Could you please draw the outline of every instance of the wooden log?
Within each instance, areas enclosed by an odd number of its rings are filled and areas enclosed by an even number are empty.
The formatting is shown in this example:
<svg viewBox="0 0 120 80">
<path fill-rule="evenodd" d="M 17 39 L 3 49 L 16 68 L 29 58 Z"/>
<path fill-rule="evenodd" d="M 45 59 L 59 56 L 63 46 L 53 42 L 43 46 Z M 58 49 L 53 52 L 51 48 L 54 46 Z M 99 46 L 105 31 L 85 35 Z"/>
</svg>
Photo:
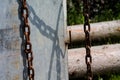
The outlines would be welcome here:
<svg viewBox="0 0 120 80">
<path fill-rule="evenodd" d="M 120 37 L 120 20 L 115 20 L 117 21 L 111 21 L 103 22 L 95 23 L 91 23 L 91 30 L 90 34 L 91 36 L 91 40 L 98 40 L 107 38 L 115 36 L 118 37 Z M 66 40 L 67 42 L 67 43 L 71 41 L 73 43 L 78 41 L 82 41 L 86 38 L 83 36 L 85 36 L 84 32 L 83 25 L 76 25 L 72 26 L 68 26 L 67 29 L 67 34 L 69 37 L 68 36 Z"/>
<path fill-rule="evenodd" d="M 95 75 L 102 74 L 106 74 L 112 72 L 120 72 L 120 44 L 116 44 L 112 45 L 108 45 L 96 46 L 91 48 L 92 60 L 92 68 L 93 74 L 97 74 Z M 69 49 L 68 52 L 68 66 L 69 74 L 70 78 L 75 78 L 85 76 L 86 72 L 85 56 L 85 48 L 80 48 L 78 49 Z"/>
</svg>

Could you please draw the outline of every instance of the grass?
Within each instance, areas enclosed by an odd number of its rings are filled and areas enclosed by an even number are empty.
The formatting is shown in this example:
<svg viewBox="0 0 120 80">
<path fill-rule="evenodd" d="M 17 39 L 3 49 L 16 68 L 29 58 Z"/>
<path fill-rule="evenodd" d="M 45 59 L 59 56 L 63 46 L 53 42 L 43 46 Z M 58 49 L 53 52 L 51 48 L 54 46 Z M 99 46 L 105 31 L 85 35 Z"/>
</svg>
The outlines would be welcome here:
<svg viewBox="0 0 120 80">
<path fill-rule="evenodd" d="M 111 76 L 110 80 L 120 80 L 120 75 L 111 75 Z"/>
<path fill-rule="evenodd" d="M 116 73 L 118 74 L 112 74 L 108 73 L 107 75 L 103 75 L 99 76 L 101 75 L 94 76 L 93 80 L 120 80 L 120 74 Z M 88 80 L 84 77 L 83 78 L 79 78 L 69 79 L 72 80 Z"/>
<path fill-rule="evenodd" d="M 98 77 L 98 79 L 97 80 L 120 80 L 120 74 L 109 74 L 109 75 L 106 75 L 102 77 Z M 96 80 L 96 79 L 95 79 Z"/>
</svg>

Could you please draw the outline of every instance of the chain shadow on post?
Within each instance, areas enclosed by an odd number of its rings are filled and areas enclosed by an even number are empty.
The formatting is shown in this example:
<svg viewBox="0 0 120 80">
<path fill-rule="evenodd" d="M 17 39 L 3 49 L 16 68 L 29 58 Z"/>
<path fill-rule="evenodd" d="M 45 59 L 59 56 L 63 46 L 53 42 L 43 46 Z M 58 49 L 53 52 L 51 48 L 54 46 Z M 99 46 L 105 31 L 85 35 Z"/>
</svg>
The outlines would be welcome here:
<svg viewBox="0 0 120 80">
<path fill-rule="evenodd" d="M 22 27 L 23 25 L 23 21 L 21 15 L 22 17 L 21 10 L 22 4 L 22 0 L 17 0 L 18 6 L 18 16 L 20 20 L 20 25 L 19 29 L 21 40 L 22 40 L 21 45 L 21 55 L 23 59 L 22 63 L 23 61 L 23 68 L 24 66 L 23 73 L 23 80 L 27 80 L 28 73 L 26 61 L 26 56 L 24 52 L 24 48 L 25 44 L 24 46 L 25 41 L 23 31 L 23 27 Z"/>
<path fill-rule="evenodd" d="M 54 28 L 53 30 L 51 26 L 47 25 L 44 21 L 39 18 L 35 12 L 35 10 L 31 7 L 33 6 L 28 5 L 30 12 L 31 15 L 32 13 L 33 17 L 29 16 L 29 19 L 31 23 L 37 27 L 40 33 L 41 34 L 46 37 L 48 38 L 53 42 L 52 47 L 52 52 L 49 54 L 51 54 L 50 58 L 50 62 L 48 74 L 48 80 L 51 80 L 51 73 L 53 62 L 53 61 L 55 54 L 57 59 L 56 60 L 56 69 L 57 75 L 56 73 L 57 77 L 57 80 L 61 80 L 61 76 L 60 78 L 61 72 L 61 62 L 60 61 L 61 57 L 64 58 L 65 52 L 62 52 L 62 51 L 59 44 L 58 29 L 59 22 L 61 10 L 62 8 L 62 1 L 59 8 L 59 12 L 57 13 L 59 13 L 57 19 L 56 27 L 55 31 Z M 41 26 L 44 26 L 44 28 L 43 30 Z M 49 33 L 46 32 L 49 31 Z"/>
</svg>

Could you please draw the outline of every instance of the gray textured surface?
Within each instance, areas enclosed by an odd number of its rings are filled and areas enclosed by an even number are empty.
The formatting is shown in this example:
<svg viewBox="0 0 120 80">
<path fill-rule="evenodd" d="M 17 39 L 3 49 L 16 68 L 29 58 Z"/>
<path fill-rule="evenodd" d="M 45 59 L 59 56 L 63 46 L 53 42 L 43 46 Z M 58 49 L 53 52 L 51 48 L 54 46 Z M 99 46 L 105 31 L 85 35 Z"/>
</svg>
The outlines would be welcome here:
<svg viewBox="0 0 120 80">
<path fill-rule="evenodd" d="M 67 60 L 67 44 L 66 46 L 64 40 L 65 34 L 64 36 L 65 30 L 65 25 L 66 25 L 64 11 L 63 6 L 63 0 L 26 0 L 28 1 L 27 3 L 29 7 L 29 11 L 30 13 L 29 17 L 29 21 L 31 28 L 31 38 L 33 54 L 34 57 L 33 64 L 35 71 L 35 80 L 68 80 Z M 0 66 L 0 80 L 27 80 L 26 77 L 26 72 L 27 74 L 26 68 L 25 55 L 24 57 L 22 42 L 22 34 L 20 26 L 21 22 L 19 18 L 19 10 L 20 4 L 19 0 L 3 0 L 1 4 L 0 2 L 0 12 L 1 10 L 0 17 Z"/>
<path fill-rule="evenodd" d="M 91 66 L 93 74 L 94 75 L 104 75 L 110 73 L 120 73 L 120 53 L 119 55 L 120 51 L 120 44 L 106 44 L 108 45 L 92 46 L 91 48 L 92 62 Z M 85 60 L 85 56 L 86 52 L 85 48 L 78 48 L 74 49 L 69 49 L 68 52 L 68 66 L 69 74 L 70 78 L 76 78 L 85 76 L 87 68 L 86 67 Z"/>
<path fill-rule="evenodd" d="M 116 20 L 112 21 L 108 21 L 104 22 L 93 23 L 89 24 L 91 25 L 91 29 L 90 34 L 91 32 L 90 36 L 91 34 L 91 39 L 92 41 L 96 40 L 99 41 L 103 39 L 103 40 L 106 39 L 106 40 L 110 38 L 112 39 L 114 37 L 120 37 L 120 20 Z M 75 25 L 73 26 L 68 26 L 67 28 L 67 32 L 68 34 L 70 30 L 71 32 L 71 41 L 72 43 L 84 41 L 85 39 L 85 35 L 83 25 Z M 67 39 L 69 42 L 69 37 Z"/>
</svg>

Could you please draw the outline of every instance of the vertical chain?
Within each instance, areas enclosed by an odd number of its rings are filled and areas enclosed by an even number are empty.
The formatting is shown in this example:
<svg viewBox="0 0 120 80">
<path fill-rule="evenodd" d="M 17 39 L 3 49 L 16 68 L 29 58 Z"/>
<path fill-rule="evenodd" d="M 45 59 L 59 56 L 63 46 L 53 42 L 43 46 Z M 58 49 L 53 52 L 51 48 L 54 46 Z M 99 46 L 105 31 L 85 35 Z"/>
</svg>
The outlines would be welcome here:
<svg viewBox="0 0 120 80">
<path fill-rule="evenodd" d="M 26 2 L 26 0 L 22 0 L 22 14 L 23 26 L 23 30 L 25 41 L 25 47 L 24 52 L 26 56 L 27 65 L 29 66 L 27 66 L 28 70 L 28 76 L 29 80 L 34 80 L 34 74 L 33 61 L 33 56 L 32 49 L 32 45 L 30 41 L 30 27 L 28 22 L 28 18 L 29 14 L 28 9 Z"/>
<path fill-rule="evenodd" d="M 87 67 L 87 80 L 92 80 L 92 74 L 91 65 L 92 61 L 91 50 L 91 46 L 90 33 L 90 29 L 89 16 L 89 7 L 90 9 L 89 4 L 89 0 L 83 0 L 83 8 L 84 22 L 84 27 L 85 39 L 85 43 L 86 53 L 85 60 Z"/>
</svg>

